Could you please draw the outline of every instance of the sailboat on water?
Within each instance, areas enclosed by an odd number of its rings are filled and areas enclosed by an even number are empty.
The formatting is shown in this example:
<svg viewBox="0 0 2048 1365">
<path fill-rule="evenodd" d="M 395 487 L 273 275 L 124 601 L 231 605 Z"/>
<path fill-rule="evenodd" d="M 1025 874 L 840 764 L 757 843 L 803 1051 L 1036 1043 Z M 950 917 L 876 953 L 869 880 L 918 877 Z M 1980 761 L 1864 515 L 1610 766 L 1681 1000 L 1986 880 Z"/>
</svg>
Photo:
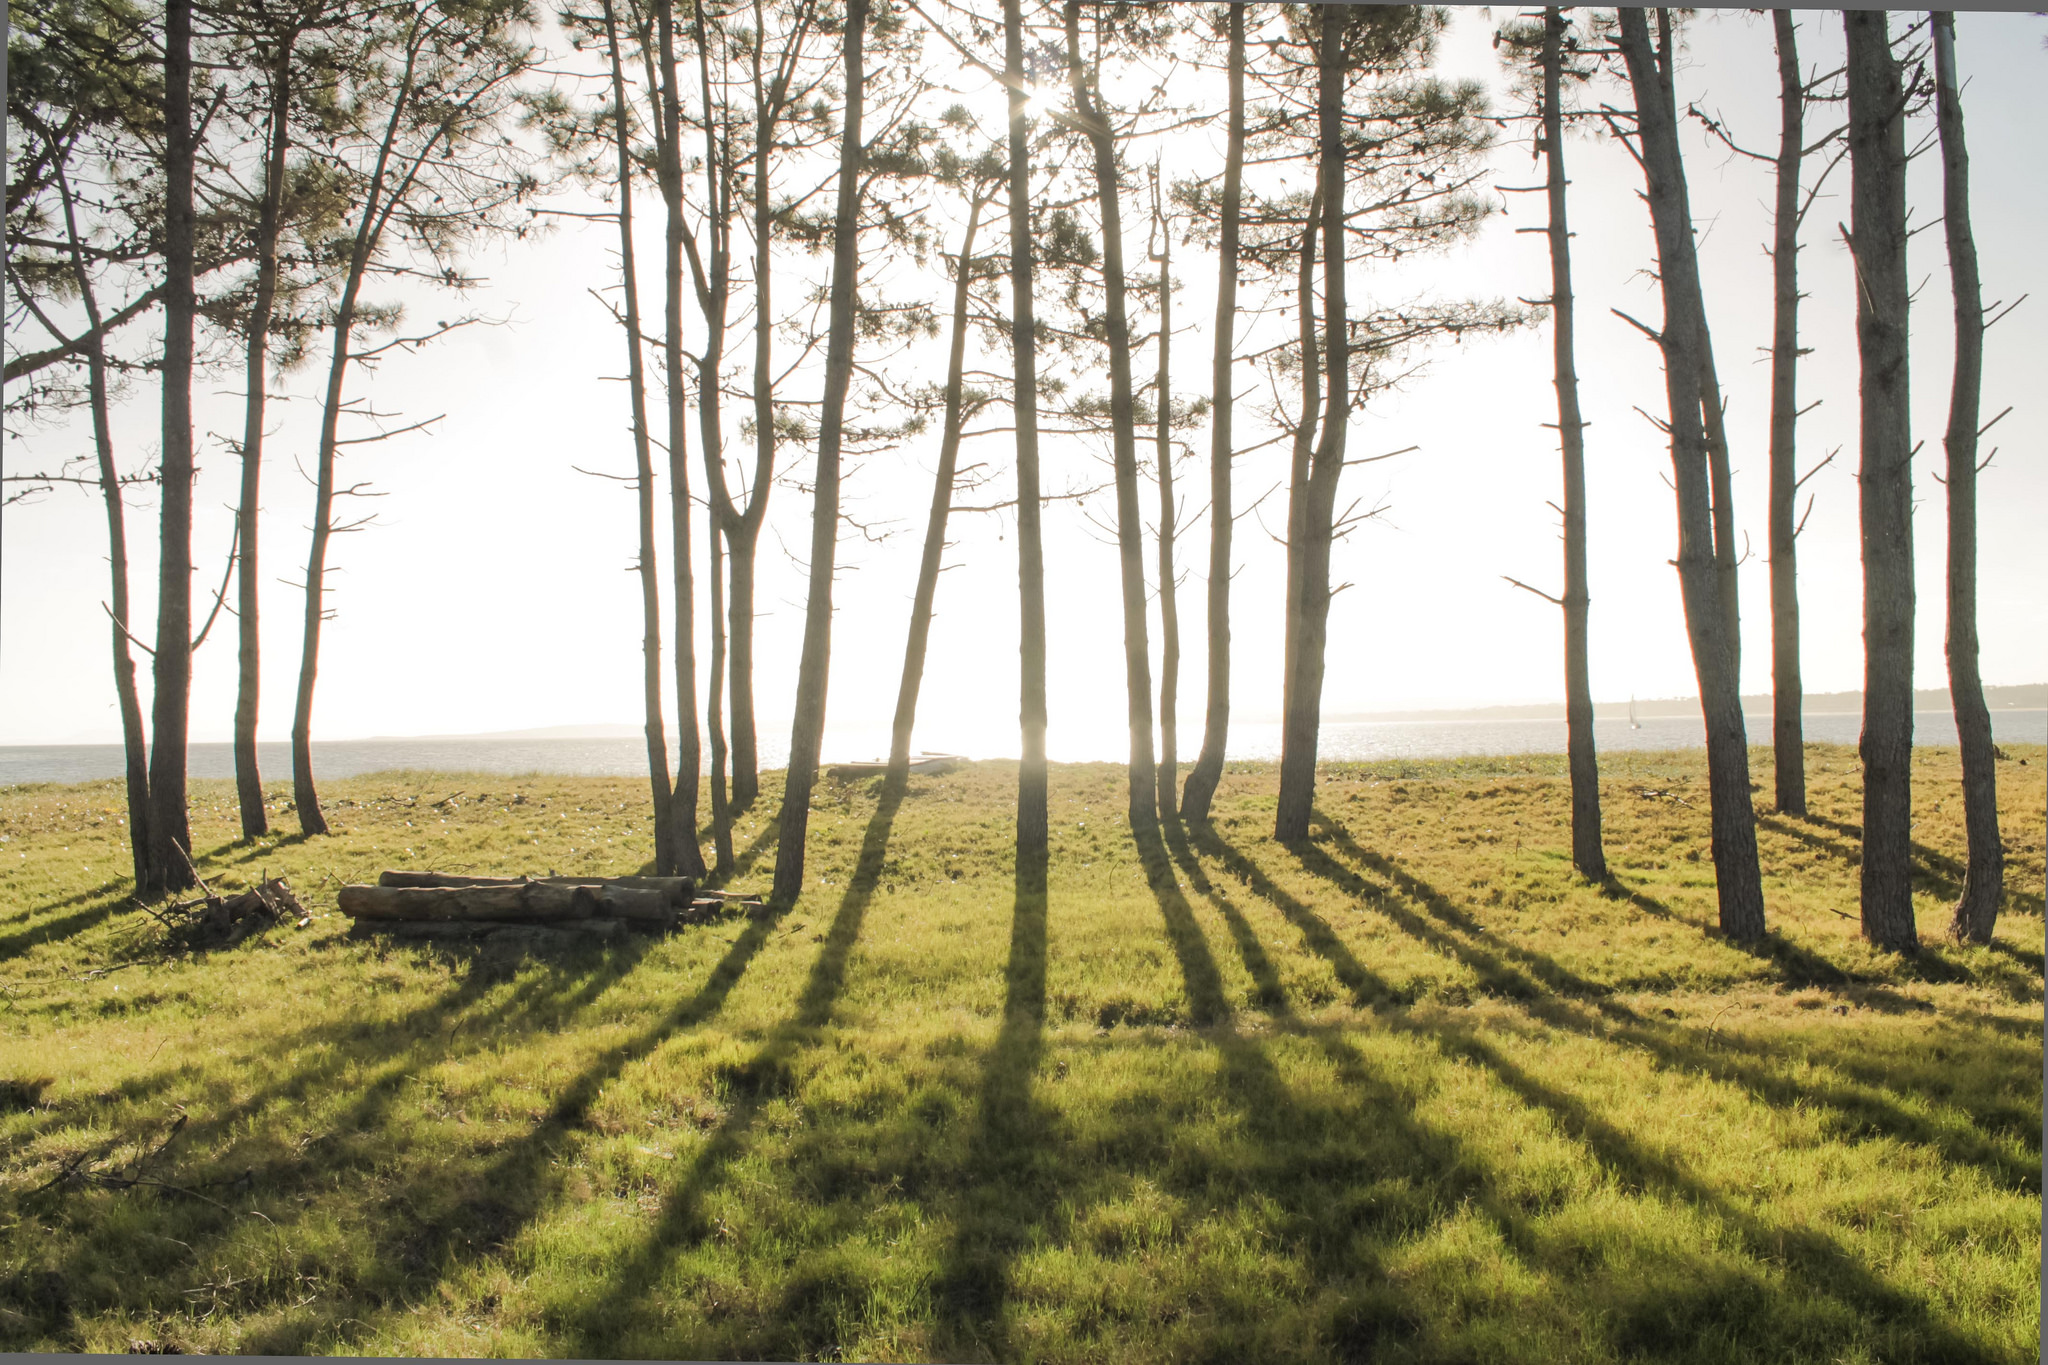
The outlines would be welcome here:
<svg viewBox="0 0 2048 1365">
<path fill-rule="evenodd" d="M 1638 731 L 1641 727 L 1637 717 L 1635 698 L 1631 695 L 1628 717 L 1630 728 Z"/>
</svg>

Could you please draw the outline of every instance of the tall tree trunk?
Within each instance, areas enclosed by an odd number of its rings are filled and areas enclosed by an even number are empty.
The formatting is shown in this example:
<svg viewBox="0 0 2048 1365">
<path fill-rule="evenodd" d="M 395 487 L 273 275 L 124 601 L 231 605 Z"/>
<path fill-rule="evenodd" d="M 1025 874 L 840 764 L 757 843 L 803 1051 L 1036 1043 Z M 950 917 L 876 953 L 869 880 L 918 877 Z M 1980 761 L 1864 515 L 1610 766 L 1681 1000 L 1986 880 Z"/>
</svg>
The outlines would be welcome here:
<svg viewBox="0 0 2048 1365">
<path fill-rule="evenodd" d="M 1284 841 L 1306 839 L 1311 815 L 1331 595 L 1330 566 L 1336 493 L 1345 453 L 1350 405 L 1348 311 L 1346 294 L 1345 155 L 1343 144 L 1343 96 L 1347 71 L 1343 46 L 1352 6 L 1326 3 L 1320 11 L 1318 114 L 1319 180 L 1324 269 L 1323 369 L 1327 377 L 1322 426 L 1309 471 L 1299 531 L 1301 542 L 1299 575 L 1290 575 L 1293 594 L 1286 608 L 1292 629 L 1285 692 L 1281 768 L 1274 837 Z M 1290 544 L 1297 531 L 1290 518 Z"/>
<path fill-rule="evenodd" d="M 387 183 L 397 137 L 409 106 L 423 34 L 418 28 L 408 40 L 406 61 L 383 138 L 369 178 L 341 295 L 331 325 L 333 339 L 316 456 L 316 494 L 306 574 L 301 657 L 291 736 L 294 800 L 303 835 L 326 835 L 328 827 L 321 810 L 312 767 L 310 733 L 322 624 L 326 615 L 324 599 L 327 552 L 334 528 L 335 464 L 352 335 L 363 281 L 391 211 L 386 203 Z M 407 179 L 431 151 L 431 143 L 415 157 Z"/>
<path fill-rule="evenodd" d="M 1080 50 L 1080 0 L 1065 0 L 1064 13 L 1072 97 L 1078 121 L 1085 127 L 1092 152 L 1096 194 L 1103 230 L 1102 264 L 1110 383 L 1110 406 L 1127 687 L 1129 814 L 1133 827 L 1157 824 L 1150 665 L 1143 558 L 1143 541 L 1135 447 L 1135 417 L 1116 149 L 1113 131 L 1090 92 L 1088 74 Z"/>
<path fill-rule="evenodd" d="M 248 326 L 245 374 L 246 389 L 238 532 L 238 587 L 239 673 L 233 740 L 239 810 L 244 838 L 252 840 L 268 832 L 256 743 L 260 687 L 259 589 L 258 529 L 261 462 L 267 394 L 267 345 L 277 289 L 279 224 L 286 171 L 291 106 L 290 43 L 280 43 L 273 75 L 264 189 L 259 208 L 256 243 L 257 281 Z"/>
<path fill-rule="evenodd" d="M 706 477 L 707 533 L 709 538 L 712 580 L 710 608 L 712 659 L 707 698 L 707 722 L 711 752 L 711 792 L 715 870 L 721 878 L 734 873 L 724 700 L 727 658 L 727 634 L 724 568 L 726 535 L 736 519 L 725 478 L 722 415 L 722 374 L 731 283 L 729 143 L 717 132 L 713 103 L 709 37 L 702 0 L 693 0 L 693 19 L 704 108 L 706 223 L 711 258 L 705 263 L 688 234 L 680 240 L 691 261 L 706 333 L 698 364 L 698 409 Z"/>
<path fill-rule="evenodd" d="M 1314 274 L 1325 190 L 1319 165 L 1318 177 L 1304 223 L 1297 264 L 1296 301 L 1301 393 L 1299 413 L 1290 444 L 1283 652 L 1283 779 L 1286 772 L 1285 756 L 1291 743 L 1300 752 L 1294 726 L 1298 712 L 1295 703 L 1304 621 L 1295 606 L 1301 599 L 1307 551 L 1311 495 L 1311 465 L 1322 408 L 1321 346 L 1315 309 Z M 1307 741 L 1313 754 L 1314 733 L 1312 726 Z"/>
<path fill-rule="evenodd" d="M 1773 256 L 1774 310 L 1771 361 L 1769 542 L 1772 610 L 1773 729 L 1776 808 L 1798 817 L 1806 814 L 1798 595 L 1796 577 L 1797 495 L 1796 448 L 1799 289 L 1797 267 L 1803 128 L 1804 84 L 1800 76 L 1792 11 L 1773 10 L 1781 88 L 1781 136 L 1777 163 Z"/>
<path fill-rule="evenodd" d="M 187 806 L 187 749 L 191 659 L 191 543 L 194 470 L 191 399 L 194 348 L 195 152 L 191 100 L 191 0 L 167 0 L 165 42 L 165 295 L 166 329 L 162 363 L 161 502 L 160 554 L 150 772 L 152 855 L 146 897 L 194 885 Z"/>
<path fill-rule="evenodd" d="M 85 350 L 95 453 L 107 517 L 111 588 L 108 608 L 114 674 L 123 734 L 128 831 L 135 885 L 140 895 L 154 882 L 147 745 L 131 644 L 128 566 L 123 495 L 111 434 L 110 401 L 101 317 L 90 273 L 86 268 L 70 185 L 61 168 L 57 171 L 73 273 L 89 325 Z"/>
<path fill-rule="evenodd" d="M 964 421 L 964 364 L 969 315 L 973 252 L 980 216 L 987 201 L 976 191 L 970 201 L 969 214 L 957 262 L 942 438 L 913 603 L 893 724 L 888 773 L 892 783 L 907 778 L 915 717 L 956 476 L 957 458 Z"/>
<path fill-rule="evenodd" d="M 649 435 L 632 209 L 632 162 L 626 96 L 614 8 L 610 0 L 603 5 L 613 93 L 623 314 L 628 350 L 628 377 L 636 471 L 636 496 L 639 543 L 638 566 L 643 608 L 643 688 L 644 730 L 653 808 L 654 865 L 657 876 L 675 872 L 678 834 L 668 772 L 668 754 L 663 712 L 659 584 L 654 527 L 654 472 Z"/>
<path fill-rule="evenodd" d="M 1904 97 L 1883 11 L 1845 12 L 1851 172 L 1851 235 L 1857 280 L 1857 329 L 1860 366 L 1860 502 L 1864 589 L 1865 683 L 1861 753 L 1864 769 L 1861 887 L 1862 927 L 1873 944 L 1909 952 L 1917 947 L 1911 883 L 1911 763 L 1914 588 L 1911 525 L 1911 441 L 1908 384 L 1908 281 L 1906 267 Z"/>
<path fill-rule="evenodd" d="M 1013 402 L 1016 434 L 1017 520 L 1020 612 L 1020 764 L 1017 814 L 1016 865 L 1020 886 L 1032 870 L 1042 874 L 1048 854 L 1047 647 L 1038 432 L 1038 391 L 1030 201 L 1030 162 L 1021 0 L 1003 0 L 1005 47 L 1005 84 L 1008 94 L 1009 243 L 1012 305 Z"/>
<path fill-rule="evenodd" d="M 1999 829 L 1994 746 L 1978 661 L 1976 481 L 1985 324 L 1978 263 L 1969 210 L 1968 162 L 1955 61 L 1953 12 L 1937 12 L 1933 17 L 1938 123 L 1942 146 L 1945 230 L 1951 271 L 1956 340 L 1950 411 L 1945 439 L 1948 519 L 1947 654 L 1950 687 L 1961 751 L 1968 856 L 1963 891 L 1954 909 L 1951 931 L 1958 939 L 1980 943 L 1991 942 L 2003 894 L 2003 854 Z"/>
<path fill-rule="evenodd" d="M 793 904 L 802 890 L 809 803 L 815 779 L 826 710 L 833 590 L 839 517 L 840 462 L 846 399 L 852 373 L 858 249 L 864 91 L 864 41 L 868 0 L 848 0 L 842 49 L 845 89 L 845 105 L 833 239 L 825 384 L 819 430 L 808 597 L 785 787 L 779 821 L 773 900 L 783 905 Z"/>
<path fill-rule="evenodd" d="M 715 875 L 722 880 L 730 878 L 735 870 L 731 815 L 727 794 L 727 751 L 722 694 L 726 661 L 726 636 L 724 622 L 724 553 L 723 540 L 715 514 L 709 519 L 707 531 L 710 553 L 710 601 L 711 649 L 709 686 L 707 694 L 707 718 Z"/>
<path fill-rule="evenodd" d="M 654 0 L 661 63 L 659 181 L 666 211 L 664 271 L 664 364 L 668 420 L 676 630 L 675 641 L 678 755 L 671 817 L 673 870 L 700 879 L 706 871 L 697 835 L 702 753 L 698 720 L 694 617 L 694 594 L 686 385 L 682 339 L 685 280 L 681 108 L 675 45 L 673 0 Z"/>
<path fill-rule="evenodd" d="M 1572 842 L 1574 866 L 1587 878 L 1598 881 L 1608 876 L 1602 843 L 1599 777 L 1590 686 L 1588 627 L 1589 607 L 1584 436 L 1575 363 L 1575 298 L 1571 273 L 1562 106 L 1562 43 L 1565 25 L 1562 9 L 1552 7 L 1545 10 L 1543 50 L 1543 132 L 1547 174 L 1548 230 L 1551 263 L 1554 369 L 1563 470 L 1564 583 L 1562 611 L 1564 621 L 1568 758 L 1572 795 Z"/>
<path fill-rule="evenodd" d="M 1244 85 L 1245 43 L 1244 3 L 1229 6 L 1229 104 L 1226 158 L 1220 214 L 1218 280 L 1212 378 L 1210 476 L 1210 547 L 1207 592 L 1207 694 L 1202 748 L 1184 786 L 1180 808 L 1186 820 L 1206 820 L 1223 769 L 1230 710 L 1230 588 L 1234 518 L 1232 490 L 1232 421 L 1234 405 L 1232 386 L 1245 124 Z"/>
<path fill-rule="evenodd" d="M 1717 594 L 1726 623 L 1725 632 L 1733 668 L 1739 684 L 1741 645 L 1738 585 L 1739 557 L 1737 552 L 1730 449 L 1725 422 L 1725 400 L 1713 354 L 1711 332 L 1703 308 L 1699 349 L 1701 372 L 1702 420 L 1708 458 Z"/>
<path fill-rule="evenodd" d="M 1637 106 L 1647 194 L 1657 243 L 1659 280 L 1666 313 L 1660 343 L 1664 359 L 1679 533 L 1676 563 L 1707 733 L 1712 837 L 1721 930 L 1743 942 L 1762 937 L 1766 926 L 1749 783 L 1748 754 L 1735 662 L 1714 554 L 1715 538 L 1703 404 L 1701 342 L 1705 326 L 1689 205 L 1678 141 L 1669 12 L 1658 10 L 1659 44 L 1653 51 L 1644 9 L 1620 9 L 1620 43 Z"/>
<path fill-rule="evenodd" d="M 732 804 L 739 809 L 750 808 L 758 794 L 758 761 L 753 689 L 754 573 L 759 534 L 773 478 L 775 449 L 771 304 L 773 211 L 770 172 L 770 146 L 775 115 L 774 94 L 764 86 L 761 37 L 757 36 L 752 54 L 756 106 L 753 189 L 753 215 L 755 239 L 753 398 L 756 452 L 754 478 L 745 509 L 730 516 L 726 534 L 731 554 L 729 650 L 731 709 Z M 766 35 L 756 0 L 756 34 Z"/>
<path fill-rule="evenodd" d="M 1162 244 L 1159 259 L 1160 320 L 1158 369 L 1155 396 L 1157 405 L 1155 438 L 1160 508 L 1158 543 L 1162 649 L 1159 713 L 1160 746 L 1157 776 L 1159 812 L 1170 820 L 1177 814 L 1177 701 L 1180 648 L 1175 576 L 1175 510 L 1172 471 L 1170 357 L 1171 326 L 1170 225 L 1164 214 L 1162 199 L 1157 215 Z"/>
</svg>

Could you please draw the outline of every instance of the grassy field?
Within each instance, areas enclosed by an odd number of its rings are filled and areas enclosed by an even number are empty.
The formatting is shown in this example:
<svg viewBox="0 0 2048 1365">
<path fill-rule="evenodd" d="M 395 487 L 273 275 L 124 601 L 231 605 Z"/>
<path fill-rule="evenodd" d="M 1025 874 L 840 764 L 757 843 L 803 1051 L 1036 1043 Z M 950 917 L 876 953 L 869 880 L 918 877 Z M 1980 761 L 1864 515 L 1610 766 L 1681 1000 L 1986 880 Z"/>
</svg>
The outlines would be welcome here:
<svg viewBox="0 0 2048 1365">
<path fill-rule="evenodd" d="M 118 785 L 0 790 L 0 1349 L 1013 1361 L 2034 1361 L 2038 1347 L 2041 1198 L 2044 750 L 2019 746 L 2001 770 L 2012 893 L 1995 946 L 1961 949 L 1942 940 L 1963 842 L 1954 752 L 1916 755 L 1921 955 L 1887 958 L 1856 938 L 1856 757 L 1813 748 L 1813 819 L 1759 815 L 1772 937 L 1747 951 L 1715 933 L 1701 757 L 1621 754 L 1605 762 L 1610 885 L 1570 872 L 1562 759 L 1492 759 L 1330 768 L 1309 844 L 1272 843 L 1273 771 L 1233 769 L 1208 827 L 1139 840 L 1124 823 L 1120 769 L 1056 768 L 1049 888 L 1019 890 L 1011 855 L 1014 766 L 978 763 L 885 800 L 876 782 L 821 785 L 812 822 L 811 883 L 793 911 L 688 928 L 666 939 L 537 951 L 358 941 L 333 911 L 334 887 L 392 865 L 500 872 L 635 870 L 647 854 L 644 784 L 613 780 L 389 774 L 330 784 L 332 837 L 239 843 L 230 784 L 194 784 L 200 871 L 220 887 L 286 875 L 315 917 L 222 952 L 169 954 L 152 920 L 127 906 Z M 740 888 L 766 886 L 777 785 L 742 824 Z"/>
</svg>

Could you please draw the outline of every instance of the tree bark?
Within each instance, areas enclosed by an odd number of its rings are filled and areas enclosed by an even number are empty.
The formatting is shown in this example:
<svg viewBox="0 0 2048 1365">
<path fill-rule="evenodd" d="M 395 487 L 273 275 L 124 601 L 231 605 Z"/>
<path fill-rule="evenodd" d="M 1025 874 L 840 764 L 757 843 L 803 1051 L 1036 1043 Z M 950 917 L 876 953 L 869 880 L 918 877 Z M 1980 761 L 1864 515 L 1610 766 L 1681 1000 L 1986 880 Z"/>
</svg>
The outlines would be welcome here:
<svg viewBox="0 0 2048 1365">
<path fill-rule="evenodd" d="M 1245 126 L 1244 79 L 1245 51 L 1244 4 L 1229 5 L 1228 112 L 1227 147 L 1220 215 L 1218 279 L 1212 378 L 1210 476 L 1210 546 L 1207 591 L 1207 688 L 1203 744 L 1182 791 L 1181 812 L 1186 820 L 1207 821 L 1224 762 L 1230 711 L 1230 587 L 1234 522 L 1232 426 L 1234 399 L 1232 388 Z"/>
<path fill-rule="evenodd" d="M 610 0 L 603 6 L 613 94 L 624 326 L 628 348 L 628 377 L 636 474 L 635 481 L 639 543 L 638 565 L 643 607 L 643 688 L 644 730 L 653 808 L 654 865 L 657 876 L 675 872 L 678 835 L 668 771 L 668 757 L 662 699 L 661 617 L 654 523 L 654 473 L 649 435 L 632 209 L 632 164 L 626 96 L 614 8 Z"/>
<path fill-rule="evenodd" d="M 424 36 L 418 29 L 407 40 L 407 55 L 383 138 L 370 176 L 341 295 L 331 325 L 333 340 L 316 457 L 316 496 L 306 574 L 301 657 L 291 738 L 295 805 L 303 835 L 325 835 L 329 830 L 319 803 L 310 750 L 310 731 L 322 624 L 325 618 L 324 585 L 327 551 L 334 529 L 335 463 L 351 341 L 363 281 L 390 211 L 386 200 L 388 176 L 397 138 L 413 93 L 414 75 Z M 414 170 L 427 153 L 424 149 L 414 161 Z"/>
<path fill-rule="evenodd" d="M 957 261 L 942 437 L 907 638 L 892 733 L 887 780 L 898 784 L 907 778 L 914 723 L 955 482 L 964 413 L 964 368 L 974 244 L 985 199 L 977 189 L 969 202 L 969 214 Z"/>
<path fill-rule="evenodd" d="M 60 168 L 58 175 L 72 268 L 89 326 L 84 348 L 88 369 L 88 390 L 96 457 L 107 518 L 111 588 L 108 608 L 114 675 L 123 734 L 128 831 L 135 885 L 141 895 L 154 883 L 147 743 L 131 644 L 128 565 L 123 494 L 111 436 L 110 401 L 101 317 L 90 273 L 86 268 L 71 189 Z"/>
<path fill-rule="evenodd" d="M 1318 127 L 1320 209 L 1324 264 L 1323 370 L 1327 378 L 1321 429 L 1307 476 L 1298 528 L 1290 515 L 1290 548 L 1300 535 L 1299 573 L 1290 573 L 1288 672 L 1285 689 L 1280 785 L 1275 826 L 1275 838 L 1287 842 L 1307 838 L 1312 807 L 1330 602 L 1330 566 L 1336 493 L 1345 453 L 1350 403 L 1348 309 L 1346 293 L 1345 150 L 1343 145 L 1344 41 L 1352 6 L 1328 3 L 1320 7 Z"/>
<path fill-rule="evenodd" d="M 1653 51 L 1643 9 L 1619 10 L 1620 42 L 1636 101 L 1647 193 L 1658 250 L 1658 274 L 1666 314 L 1659 342 L 1664 360 L 1679 530 L 1677 569 L 1707 735 L 1712 833 L 1720 927 L 1731 938 L 1744 942 L 1762 937 L 1766 927 L 1749 784 L 1748 754 L 1735 660 L 1716 562 L 1700 347 L 1705 327 L 1690 211 L 1678 141 L 1669 11 L 1658 11 L 1659 44 Z"/>
<path fill-rule="evenodd" d="M 270 121 L 263 194 L 260 202 L 256 243 L 257 281 L 247 328 L 245 422 L 241 451 L 241 483 L 238 510 L 238 688 L 233 740 L 239 810 L 244 839 L 254 839 L 269 832 L 256 745 L 260 690 L 259 583 L 258 539 L 260 476 L 267 394 L 267 345 L 277 289 L 280 218 L 289 143 L 291 43 L 281 41 L 272 78 Z"/>
<path fill-rule="evenodd" d="M 1773 10 L 1781 88 L 1781 137 L 1777 160 L 1773 256 L 1774 309 L 1771 363 L 1769 540 L 1772 613 L 1773 720 L 1775 805 L 1781 812 L 1803 817 L 1807 813 L 1803 745 L 1803 684 L 1800 659 L 1800 630 L 1796 572 L 1796 446 L 1799 289 L 1797 263 L 1803 130 L 1804 85 L 1799 71 L 1793 15 L 1788 9 Z"/>
<path fill-rule="evenodd" d="M 1739 556 L 1737 552 L 1730 449 L 1725 422 L 1725 400 L 1713 354 L 1711 333 L 1702 305 L 1699 351 L 1701 370 L 1702 421 L 1708 458 L 1717 593 L 1726 623 L 1724 629 L 1734 673 L 1739 680 L 1741 645 L 1738 586 Z"/>
<path fill-rule="evenodd" d="M 1021 886 L 1031 871 L 1041 881 L 1049 850 L 1047 757 L 1047 648 L 1038 431 L 1038 390 L 1030 200 L 1030 162 L 1021 0 L 1004 0 L 1005 82 L 1008 98 L 1010 269 L 1012 296 L 1013 407 L 1015 416 L 1020 627 L 1020 760 L 1016 841 L 1016 870 Z"/>
<path fill-rule="evenodd" d="M 1914 589 L 1911 527 L 1911 441 L 1908 384 L 1908 283 L 1906 267 L 1904 97 L 1883 11 L 1849 11 L 1845 13 L 1851 174 L 1851 239 L 1857 281 L 1857 329 L 1860 366 L 1860 502 L 1864 589 L 1865 663 L 1864 715 L 1860 746 L 1864 769 L 1861 887 L 1862 925 L 1867 938 L 1884 948 L 1910 952 L 1918 946 L 1912 904 L 1910 786 Z"/>
<path fill-rule="evenodd" d="M 1068 66 L 1076 120 L 1085 128 L 1092 153 L 1096 197 L 1103 227 L 1102 266 L 1110 382 L 1110 407 L 1127 688 L 1129 816 L 1134 828 L 1157 823 L 1150 664 L 1143 558 L 1143 541 L 1135 447 L 1135 415 L 1123 251 L 1119 178 L 1114 133 L 1089 89 L 1088 73 L 1080 51 L 1080 0 L 1064 0 Z"/>
<path fill-rule="evenodd" d="M 818 439 L 809 584 L 788 765 L 779 823 L 773 899 L 781 905 L 793 904 L 802 890 L 809 803 L 815 780 L 826 710 L 833 589 L 839 517 L 840 461 L 846 400 L 853 366 L 855 290 L 858 253 L 864 76 L 863 44 L 868 11 L 867 0 L 848 0 L 842 49 L 845 89 L 845 106 L 834 229 L 825 383 Z"/>
<path fill-rule="evenodd" d="M 754 287 L 754 411 L 756 454 L 753 484 L 743 511 L 727 507 L 726 539 L 731 553 L 729 649 L 731 712 L 732 805 L 740 810 L 750 808 L 758 794 L 758 755 L 753 691 L 754 593 L 756 552 L 774 472 L 775 432 L 772 381 L 772 243 L 774 216 L 771 197 L 770 150 L 779 94 L 765 86 L 757 5 L 757 36 L 752 53 L 755 95 L 753 210 L 756 256 Z"/>
<path fill-rule="evenodd" d="M 707 528 L 711 566 L 710 625 L 712 636 L 707 716 L 715 871 L 726 878 L 734 872 L 724 702 L 727 668 L 727 635 L 724 570 L 726 534 L 736 519 L 725 478 L 722 415 L 722 373 L 731 285 L 729 143 L 715 131 L 709 39 L 702 0 L 693 0 L 693 16 L 704 109 L 706 226 L 710 247 L 708 263 L 703 260 L 686 234 L 680 244 L 689 253 L 706 334 L 698 364 L 698 408 L 706 478 Z"/>
<path fill-rule="evenodd" d="M 710 778 L 715 874 L 722 879 L 730 878 L 735 870 L 730 807 L 727 794 L 727 748 L 723 707 L 726 655 L 726 635 L 723 617 L 725 588 L 723 539 L 715 515 L 708 519 L 707 530 L 710 554 L 710 619 L 712 632 L 707 724 L 710 753 Z"/>
<path fill-rule="evenodd" d="M 1320 172 L 1304 224 L 1297 265 L 1296 302 L 1301 384 L 1300 409 L 1290 446 L 1283 655 L 1283 777 L 1288 743 L 1294 739 L 1295 698 L 1304 623 L 1296 607 L 1301 598 L 1307 554 L 1311 464 L 1322 407 L 1321 380 L 1321 352 L 1315 311 L 1314 273 L 1321 222 L 1321 207 L 1325 191 Z"/>
<path fill-rule="evenodd" d="M 1543 49 L 1543 125 L 1551 269 L 1554 367 L 1563 467 L 1564 580 L 1562 611 L 1564 621 L 1568 758 L 1572 795 L 1572 842 L 1574 866 L 1586 877 L 1599 882 L 1608 876 L 1602 843 L 1599 780 L 1590 685 L 1588 626 L 1589 610 L 1584 434 L 1575 364 L 1575 300 L 1571 271 L 1562 114 L 1562 44 L 1565 22 L 1561 8 L 1545 10 Z"/>
<path fill-rule="evenodd" d="M 1175 576 L 1175 514 L 1172 468 L 1170 356 L 1171 324 L 1170 225 L 1164 214 L 1162 198 L 1157 214 L 1162 247 L 1159 256 L 1160 319 L 1159 324 L 1155 438 L 1160 510 L 1158 545 L 1162 651 L 1159 711 L 1160 748 L 1157 775 L 1157 798 L 1160 815 L 1171 820 L 1177 814 L 1177 701 L 1180 648 Z"/>
<path fill-rule="evenodd" d="M 1990 943 L 2002 900 L 2004 871 L 1996 789 L 1996 753 L 1979 669 L 1977 615 L 1977 461 L 1985 326 L 1980 277 L 1969 207 L 1968 161 L 1955 61 L 1953 12 L 1935 12 L 1932 21 L 1943 173 L 1944 219 L 1951 273 L 1956 338 L 1950 409 L 1945 439 L 1948 524 L 1946 649 L 1950 687 L 1961 751 L 1967 854 L 1963 891 L 1954 908 L 1951 931 L 1959 940 Z"/>
<path fill-rule="evenodd" d="M 162 383 L 160 553 L 150 773 L 152 855 L 145 897 L 186 889 L 194 884 L 187 805 L 187 751 L 191 665 L 191 538 L 194 471 L 191 396 L 194 350 L 195 152 L 191 102 L 192 0 L 167 0 L 165 39 L 165 339 L 161 369 Z"/>
<path fill-rule="evenodd" d="M 705 870 L 697 832 L 702 749 L 698 720 L 694 617 L 694 591 L 686 387 L 682 340 L 685 275 L 681 108 L 674 35 L 673 0 L 654 0 L 661 63 L 659 181 L 666 211 L 664 270 L 664 369 L 666 388 L 674 571 L 678 754 L 670 821 L 673 870 L 700 879 Z"/>
</svg>

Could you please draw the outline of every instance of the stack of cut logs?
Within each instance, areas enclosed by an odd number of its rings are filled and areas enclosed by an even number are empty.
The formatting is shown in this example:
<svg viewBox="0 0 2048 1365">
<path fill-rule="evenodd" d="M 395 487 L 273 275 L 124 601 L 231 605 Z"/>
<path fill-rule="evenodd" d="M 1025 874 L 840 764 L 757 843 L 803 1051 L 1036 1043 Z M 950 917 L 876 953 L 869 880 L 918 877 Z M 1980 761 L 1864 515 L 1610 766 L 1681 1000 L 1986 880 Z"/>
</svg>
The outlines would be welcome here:
<svg viewBox="0 0 2048 1365">
<path fill-rule="evenodd" d="M 698 890 L 688 877 L 640 877 L 551 876 L 543 878 L 482 877 L 386 869 L 376 885 L 344 885 L 339 892 L 339 911 L 355 920 L 356 930 L 422 938 L 535 938 L 556 934 L 612 940 L 629 931 L 664 933 L 681 924 L 702 922 L 730 911 L 759 908 L 759 899 Z"/>
</svg>

